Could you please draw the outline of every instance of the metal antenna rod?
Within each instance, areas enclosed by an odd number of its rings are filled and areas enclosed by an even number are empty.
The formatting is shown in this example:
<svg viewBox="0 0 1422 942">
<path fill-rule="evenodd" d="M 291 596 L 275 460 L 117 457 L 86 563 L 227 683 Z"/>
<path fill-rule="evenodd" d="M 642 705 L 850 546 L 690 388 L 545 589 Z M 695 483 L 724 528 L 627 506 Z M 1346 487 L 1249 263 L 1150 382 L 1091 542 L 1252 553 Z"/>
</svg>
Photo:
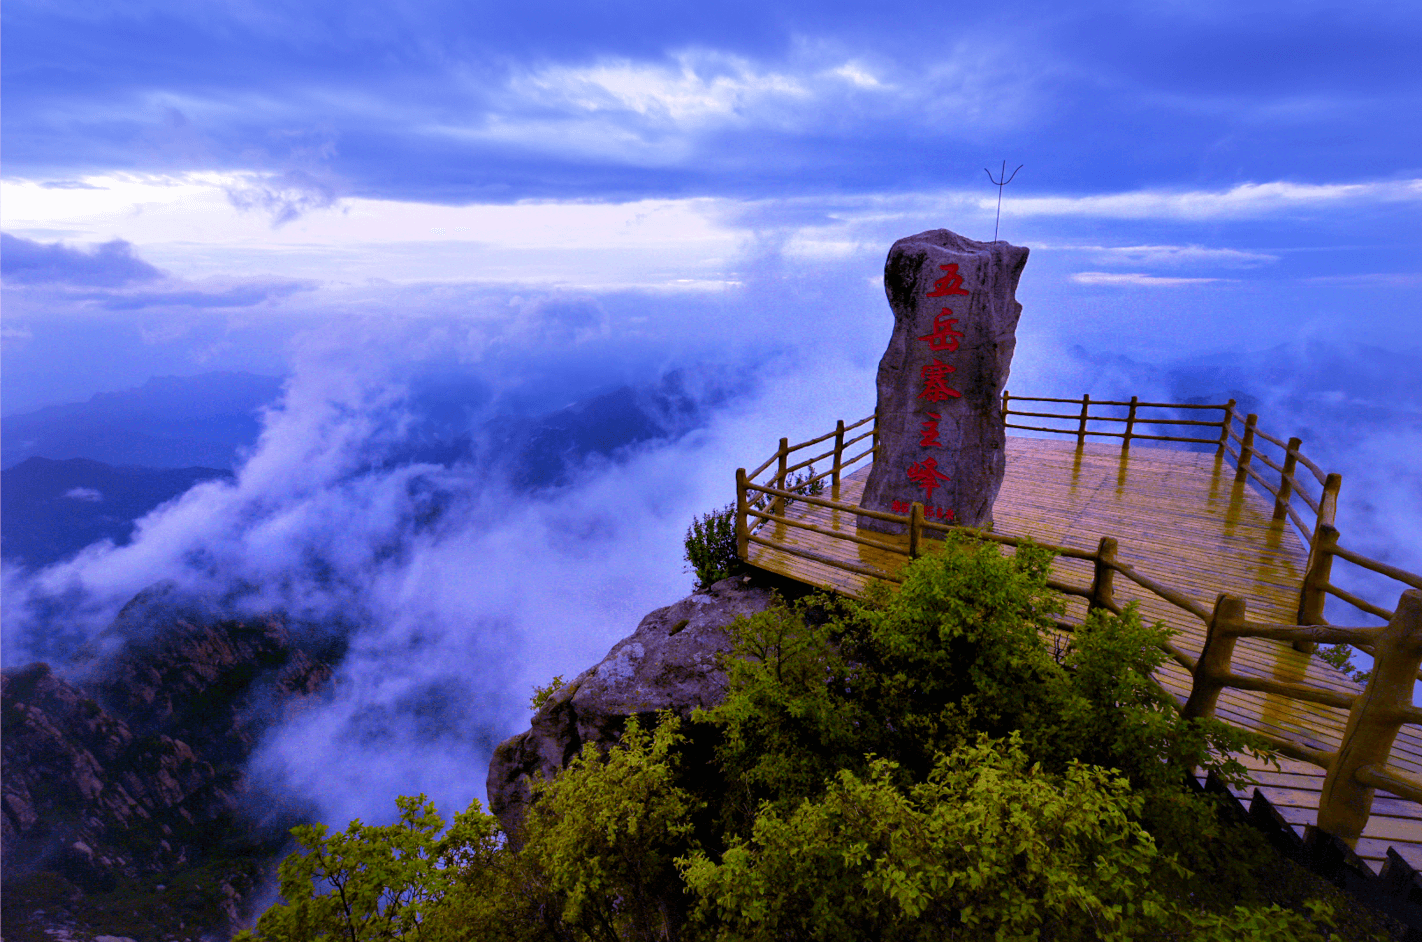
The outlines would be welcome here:
<svg viewBox="0 0 1422 942">
<path fill-rule="evenodd" d="M 984 169 L 991 182 L 999 187 L 999 197 L 997 207 L 997 218 L 995 222 L 994 241 L 998 241 L 998 233 L 1000 222 L 1002 191 L 1004 187 L 1012 181 L 1023 166 L 1019 165 L 1013 172 L 1011 176 L 1005 176 L 1005 159 L 998 178 L 994 179 L 991 173 L 985 167 Z"/>
</svg>

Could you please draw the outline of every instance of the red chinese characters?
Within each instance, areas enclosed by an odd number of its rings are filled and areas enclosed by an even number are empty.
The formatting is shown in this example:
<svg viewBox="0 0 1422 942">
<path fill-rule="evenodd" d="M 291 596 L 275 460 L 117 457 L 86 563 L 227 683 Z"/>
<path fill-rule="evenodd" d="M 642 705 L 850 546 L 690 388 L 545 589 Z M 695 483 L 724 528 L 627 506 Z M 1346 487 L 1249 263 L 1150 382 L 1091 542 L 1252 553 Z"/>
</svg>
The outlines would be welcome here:
<svg viewBox="0 0 1422 942">
<path fill-rule="evenodd" d="M 920 447 L 943 447 L 938 439 L 938 427 L 941 416 L 937 413 L 925 413 L 927 419 L 921 425 L 921 434 Z"/>
<path fill-rule="evenodd" d="M 925 490 L 925 501 L 931 499 L 933 490 L 940 486 L 942 481 L 950 480 L 949 476 L 937 470 L 937 461 L 931 457 L 910 465 L 906 473 L 909 480 Z"/>
<path fill-rule="evenodd" d="M 940 403 L 962 398 L 962 393 L 952 387 L 952 374 L 957 371 L 955 366 L 940 359 L 940 355 L 956 353 L 966 333 L 956 328 L 960 320 L 949 307 L 944 306 L 933 320 L 932 332 L 916 338 L 926 345 L 932 356 L 931 361 L 920 368 L 921 389 L 917 398 L 927 404 Z M 909 482 L 923 490 L 924 519 L 953 522 L 955 518 L 954 509 L 931 503 L 934 492 L 952 479 L 939 468 L 936 458 L 926 457 L 906 467 L 905 473 Z M 925 295 L 929 298 L 956 296 L 969 297 L 970 293 L 963 285 L 963 278 L 957 263 L 938 265 L 944 276 L 935 281 L 933 289 Z M 944 448 L 939 436 L 942 412 L 924 410 L 921 414 L 919 448 Z M 907 514 L 911 512 L 913 501 L 895 499 L 892 503 L 893 512 Z"/>
<path fill-rule="evenodd" d="M 955 517 L 954 509 L 935 505 L 924 505 L 924 519 L 936 519 L 951 523 Z M 912 502 L 896 500 L 892 502 L 892 512 L 907 514 L 911 513 Z"/>
<path fill-rule="evenodd" d="M 938 266 L 946 274 L 935 282 L 935 290 L 926 294 L 926 297 L 941 297 L 953 295 L 969 296 L 970 291 L 961 288 L 963 279 L 959 272 L 959 264 L 954 263 Z"/>
<path fill-rule="evenodd" d="M 959 319 L 949 316 L 954 312 L 945 307 L 935 318 L 932 333 L 917 338 L 927 343 L 933 352 L 956 352 L 958 348 L 958 339 L 965 337 L 964 333 L 953 329 Z"/>
<path fill-rule="evenodd" d="M 944 364 L 935 358 L 931 364 L 926 365 L 921 368 L 921 377 L 923 381 L 923 388 L 918 397 L 933 402 L 942 402 L 952 398 L 961 398 L 961 393 L 948 385 L 948 374 L 956 372 L 956 368 L 950 365 Z"/>
</svg>

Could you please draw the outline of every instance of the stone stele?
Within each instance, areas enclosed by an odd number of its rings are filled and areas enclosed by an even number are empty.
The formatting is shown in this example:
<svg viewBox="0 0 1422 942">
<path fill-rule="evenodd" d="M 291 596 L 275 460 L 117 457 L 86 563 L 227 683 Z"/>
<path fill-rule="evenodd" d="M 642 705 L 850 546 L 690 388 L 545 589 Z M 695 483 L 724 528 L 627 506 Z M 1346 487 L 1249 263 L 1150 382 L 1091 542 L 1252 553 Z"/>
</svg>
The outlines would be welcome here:
<svg viewBox="0 0 1422 942">
<path fill-rule="evenodd" d="M 1029 249 L 1002 242 L 978 242 L 941 228 L 900 239 L 891 248 L 885 266 L 884 287 L 895 318 L 894 330 L 876 376 L 879 445 L 860 506 L 870 510 L 906 514 L 914 501 L 924 504 L 926 522 L 986 527 L 992 524 L 992 508 L 1005 473 L 1005 441 L 1000 398 L 1008 377 L 1021 306 L 1014 297 Z M 905 525 L 860 515 L 858 526 L 879 532 L 904 533 Z M 925 535 L 937 538 L 942 533 L 930 530 Z"/>
</svg>

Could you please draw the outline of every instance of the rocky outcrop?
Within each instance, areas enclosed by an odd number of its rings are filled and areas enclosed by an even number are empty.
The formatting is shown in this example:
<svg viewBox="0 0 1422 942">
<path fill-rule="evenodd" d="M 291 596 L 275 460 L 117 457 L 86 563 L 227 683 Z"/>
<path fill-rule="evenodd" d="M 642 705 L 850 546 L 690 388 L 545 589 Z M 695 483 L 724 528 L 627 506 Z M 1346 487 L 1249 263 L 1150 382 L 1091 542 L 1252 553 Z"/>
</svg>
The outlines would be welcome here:
<svg viewBox="0 0 1422 942">
<path fill-rule="evenodd" d="M 326 660 L 332 649 L 296 637 L 281 617 L 231 618 L 179 600 L 162 587 L 142 594 L 121 613 L 111 634 L 113 655 L 82 679 L 61 677 L 44 662 L 4 672 L 0 684 L 3 713 L 3 782 L 0 786 L 0 837 L 5 869 L 5 938 L 23 938 L 42 912 L 49 923 L 105 930 L 111 917 L 132 920 L 134 911 L 169 912 L 195 931 L 237 929 L 242 899 L 255 889 L 260 868 L 280 846 L 296 811 L 269 807 L 269 820 L 255 821 L 246 810 L 252 803 L 242 768 L 266 725 L 306 704 L 332 674 Z M 185 883 L 184 874 L 200 873 L 181 901 L 165 891 L 169 884 Z"/>
<path fill-rule="evenodd" d="M 120 878 L 137 876 L 140 869 L 177 867 L 187 861 L 188 851 L 161 822 L 172 816 L 189 823 L 212 818 L 212 805 L 229 805 L 230 797 L 212 764 L 199 759 L 188 744 L 166 735 L 136 736 L 128 725 L 103 709 L 90 695 L 54 675 L 47 664 L 39 663 L 3 675 L 0 685 L 4 714 L 4 782 L 0 789 L 0 825 L 7 868 L 42 863 L 62 873 L 76 885 L 93 893 L 112 888 Z M 155 831 L 156 845 L 140 856 L 127 847 L 136 831 L 147 828 Z"/>
<path fill-rule="evenodd" d="M 530 782 L 535 778 L 552 779 L 587 742 L 609 745 L 617 740 L 630 716 L 648 718 L 664 709 L 688 717 L 695 709 L 712 707 L 724 698 L 727 681 L 718 658 L 731 647 L 726 628 L 737 618 L 771 608 L 777 598 L 772 591 L 756 585 L 750 576 L 735 576 L 645 616 L 633 634 L 618 642 L 600 663 L 577 676 L 551 696 L 534 717 L 530 729 L 498 745 L 491 762 L 487 783 L 490 810 L 499 818 L 506 832 L 516 837 L 530 799 Z"/>
<path fill-rule="evenodd" d="M 1005 440 L 1000 403 L 1015 346 L 1015 330 L 1022 308 L 1014 296 L 1029 250 L 1002 242 L 980 243 L 941 228 L 900 239 L 890 248 L 883 281 L 896 323 L 877 375 L 878 450 L 860 506 L 876 511 L 907 514 L 914 502 L 923 503 L 927 520 L 985 528 L 992 523 L 992 508 L 1005 471 Z M 861 515 L 858 526 L 882 532 L 902 532 L 904 525 Z"/>
</svg>

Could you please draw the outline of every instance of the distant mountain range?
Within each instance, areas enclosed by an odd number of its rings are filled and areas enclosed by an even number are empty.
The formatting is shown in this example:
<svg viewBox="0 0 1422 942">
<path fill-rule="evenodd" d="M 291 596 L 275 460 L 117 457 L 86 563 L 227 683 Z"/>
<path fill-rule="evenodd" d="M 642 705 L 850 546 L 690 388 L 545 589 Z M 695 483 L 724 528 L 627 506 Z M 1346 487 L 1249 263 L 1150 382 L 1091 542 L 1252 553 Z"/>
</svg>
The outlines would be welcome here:
<svg viewBox="0 0 1422 942">
<path fill-rule="evenodd" d="M 235 468 L 241 449 L 252 446 L 260 430 L 260 409 L 278 400 L 282 379 L 239 372 L 219 372 L 190 377 L 153 377 L 139 388 L 95 395 L 85 402 L 53 406 L 0 419 L 0 448 L 4 468 L 11 468 L 33 457 L 56 459 L 85 458 L 110 465 L 158 468 Z"/>
<path fill-rule="evenodd" d="M 67 558 L 89 544 L 106 538 L 121 546 L 130 541 L 136 520 L 202 481 L 233 476 L 231 470 L 197 467 L 176 469 L 115 466 L 84 458 L 60 460 L 32 457 L 0 473 L 0 556 L 36 568 Z"/>
<path fill-rule="evenodd" d="M 0 474 L 0 555 L 33 568 L 54 563 L 103 538 L 126 545 L 138 519 L 202 481 L 231 476 L 243 453 L 256 445 L 262 408 L 275 404 L 282 388 L 280 379 L 241 373 L 216 373 L 193 377 L 155 377 L 139 388 L 5 418 L 0 424 L 5 469 Z M 590 458 L 613 459 L 641 443 L 683 435 L 704 420 L 707 409 L 727 398 L 723 386 L 674 370 L 651 383 L 605 390 L 544 415 L 495 414 L 492 418 L 475 418 L 470 403 L 486 406 L 467 385 L 417 386 L 409 404 L 414 416 L 403 443 L 385 455 L 385 463 L 474 464 L 526 491 L 567 485 Z"/>
</svg>

